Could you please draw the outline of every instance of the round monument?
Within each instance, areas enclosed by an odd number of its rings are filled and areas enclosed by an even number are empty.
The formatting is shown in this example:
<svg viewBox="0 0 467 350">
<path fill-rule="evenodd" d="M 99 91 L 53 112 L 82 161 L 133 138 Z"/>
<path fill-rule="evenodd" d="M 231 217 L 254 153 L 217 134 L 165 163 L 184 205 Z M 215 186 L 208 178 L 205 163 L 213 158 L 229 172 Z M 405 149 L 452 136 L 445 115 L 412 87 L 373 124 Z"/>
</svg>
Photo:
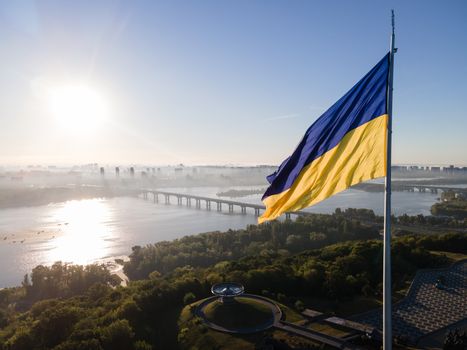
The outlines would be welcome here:
<svg viewBox="0 0 467 350">
<path fill-rule="evenodd" d="M 244 292 L 244 286 L 238 283 L 230 282 L 226 282 L 222 283 L 218 283 L 213 285 L 211 289 L 211 293 L 219 297 L 222 303 L 226 303 L 233 302 L 235 297 L 242 295 Z"/>
</svg>

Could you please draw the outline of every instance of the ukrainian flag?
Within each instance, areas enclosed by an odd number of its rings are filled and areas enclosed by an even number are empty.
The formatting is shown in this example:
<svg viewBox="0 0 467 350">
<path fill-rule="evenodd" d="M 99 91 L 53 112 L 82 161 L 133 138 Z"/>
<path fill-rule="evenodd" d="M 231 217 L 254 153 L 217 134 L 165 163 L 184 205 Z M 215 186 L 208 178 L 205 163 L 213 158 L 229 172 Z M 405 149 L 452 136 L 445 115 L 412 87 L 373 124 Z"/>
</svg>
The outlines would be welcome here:
<svg viewBox="0 0 467 350">
<path fill-rule="evenodd" d="M 387 109 L 387 96 L 389 65 L 389 53 L 349 91 L 311 125 L 292 155 L 283 162 L 275 173 L 267 177 L 270 184 L 262 199 L 266 207 L 264 214 L 258 219 L 259 223 L 279 217 L 283 213 L 296 211 L 315 204 L 360 182 L 386 175 L 386 155 L 388 114 Z"/>
</svg>

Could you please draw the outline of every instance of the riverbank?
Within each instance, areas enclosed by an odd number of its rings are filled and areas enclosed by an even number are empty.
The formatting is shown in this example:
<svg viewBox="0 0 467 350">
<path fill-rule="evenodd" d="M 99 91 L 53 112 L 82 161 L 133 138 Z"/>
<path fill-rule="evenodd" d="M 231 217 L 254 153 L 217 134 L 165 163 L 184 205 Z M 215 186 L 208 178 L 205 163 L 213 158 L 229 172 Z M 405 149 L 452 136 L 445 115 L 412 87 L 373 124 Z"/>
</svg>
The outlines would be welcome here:
<svg viewBox="0 0 467 350">
<path fill-rule="evenodd" d="M 431 211 L 433 215 L 439 215 L 450 216 L 455 217 L 459 219 L 467 219 L 467 200 L 462 199 L 458 198 L 460 199 L 456 199 L 445 201 L 440 203 L 436 203 L 432 206 Z"/>
<path fill-rule="evenodd" d="M 134 194 L 133 190 L 104 186 L 76 185 L 63 187 L 47 187 L 39 188 L 31 187 L 9 188 L 2 188 L 0 192 L 0 209 L 23 207 L 28 207 L 46 205 L 53 203 L 58 203 L 73 200 L 78 200 L 96 198 L 110 198 L 122 196 L 129 196 Z"/>
</svg>

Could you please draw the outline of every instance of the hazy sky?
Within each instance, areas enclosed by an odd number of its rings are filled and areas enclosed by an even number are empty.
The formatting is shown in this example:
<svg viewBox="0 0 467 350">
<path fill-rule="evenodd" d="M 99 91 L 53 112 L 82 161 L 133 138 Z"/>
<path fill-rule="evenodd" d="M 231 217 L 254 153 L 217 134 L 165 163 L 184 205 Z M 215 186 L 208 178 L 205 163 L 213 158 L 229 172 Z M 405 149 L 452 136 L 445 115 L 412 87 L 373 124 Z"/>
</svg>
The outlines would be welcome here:
<svg viewBox="0 0 467 350">
<path fill-rule="evenodd" d="M 389 48 L 390 8 L 396 11 L 397 53 L 395 67 L 393 162 L 398 163 L 467 164 L 467 1 L 347 1 L 252 0 L 212 1 L 11 1 L 0 1 L 0 163 L 99 163 L 278 164 L 293 150 L 308 126 L 383 57 Z M 55 106 L 50 91 L 65 97 L 65 106 Z M 87 112 L 89 98 L 96 100 L 87 117 L 77 117 L 83 111 Z M 54 112 L 55 107 L 66 116 L 60 120 Z M 96 113 L 104 110 L 107 118 L 100 120 Z"/>
</svg>

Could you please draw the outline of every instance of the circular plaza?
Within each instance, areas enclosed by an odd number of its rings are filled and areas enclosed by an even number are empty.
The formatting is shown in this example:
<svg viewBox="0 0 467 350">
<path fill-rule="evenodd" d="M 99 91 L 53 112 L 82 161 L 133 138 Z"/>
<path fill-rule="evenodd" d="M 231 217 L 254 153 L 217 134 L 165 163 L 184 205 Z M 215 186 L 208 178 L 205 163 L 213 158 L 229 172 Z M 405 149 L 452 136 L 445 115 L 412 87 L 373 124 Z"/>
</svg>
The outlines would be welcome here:
<svg viewBox="0 0 467 350">
<path fill-rule="evenodd" d="M 195 314 L 202 319 L 205 325 L 212 329 L 219 331 L 228 333 L 247 334 L 263 331 L 270 328 L 281 319 L 282 313 L 280 309 L 275 303 L 268 299 L 257 295 L 248 294 L 244 293 L 244 287 L 238 283 L 228 282 L 213 285 L 211 289 L 213 296 L 204 300 L 197 307 Z"/>
</svg>

